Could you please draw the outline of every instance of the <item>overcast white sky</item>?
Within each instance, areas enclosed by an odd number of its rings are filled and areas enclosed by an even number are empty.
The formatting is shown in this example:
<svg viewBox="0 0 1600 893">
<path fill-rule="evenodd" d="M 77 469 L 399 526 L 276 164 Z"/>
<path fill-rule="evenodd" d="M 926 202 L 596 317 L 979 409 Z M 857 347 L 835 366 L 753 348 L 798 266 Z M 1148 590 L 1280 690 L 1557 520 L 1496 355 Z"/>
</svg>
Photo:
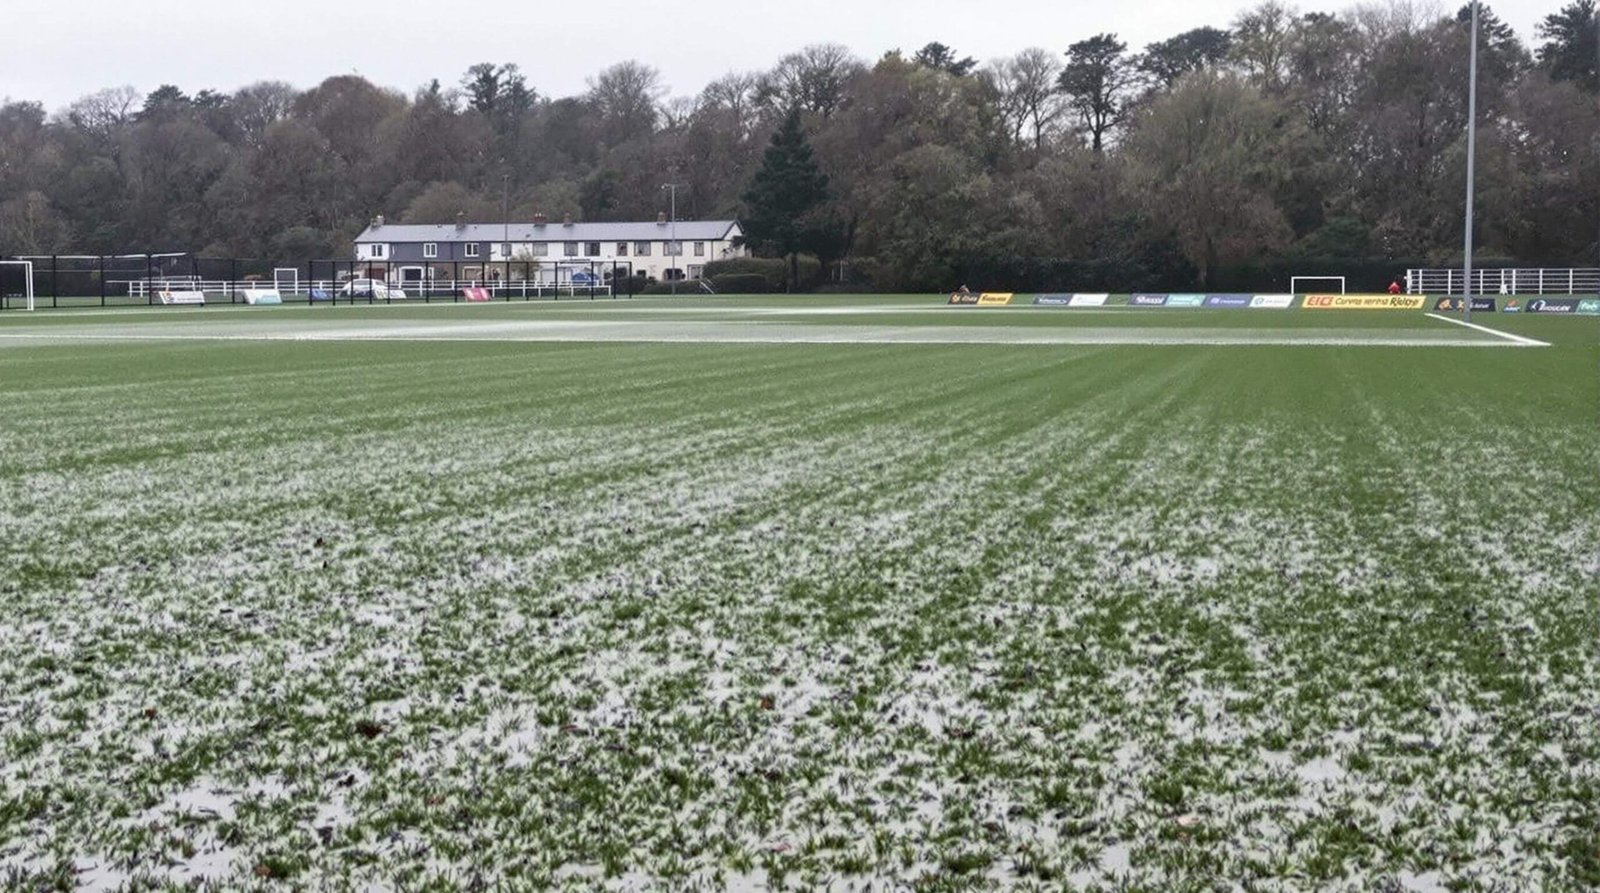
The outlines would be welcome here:
<svg viewBox="0 0 1600 893">
<path fill-rule="evenodd" d="M 0 52 L 0 98 L 37 100 L 54 110 L 91 91 L 127 84 L 145 92 L 168 82 L 191 93 L 207 87 L 227 91 L 257 80 L 278 79 L 306 88 L 333 74 L 357 72 L 380 84 L 410 92 L 433 78 L 454 86 L 469 65 L 482 61 L 518 63 L 542 96 L 567 96 L 583 91 L 586 78 L 613 62 L 633 57 L 660 68 L 672 95 L 691 95 L 728 70 L 767 69 L 782 55 L 816 41 L 842 42 L 870 62 L 892 47 L 912 51 L 930 41 L 939 40 L 983 61 L 1037 45 L 1057 50 L 1097 32 L 1116 32 L 1134 48 L 1201 25 L 1225 26 L 1253 0 L 1079 2 L 1075 0 L 756 0 L 717 2 L 686 0 L 526 0 L 516 3 L 403 0 L 0 0 L 6 34 Z M 1566 0 L 1501 0 L 1490 5 L 1531 44 L 1536 23 Z M 1298 3 L 1301 10 L 1341 10 L 1354 4 L 1349 0 Z M 1455 8 L 1466 0 L 1450 0 L 1439 8 Z"/>
</svg>

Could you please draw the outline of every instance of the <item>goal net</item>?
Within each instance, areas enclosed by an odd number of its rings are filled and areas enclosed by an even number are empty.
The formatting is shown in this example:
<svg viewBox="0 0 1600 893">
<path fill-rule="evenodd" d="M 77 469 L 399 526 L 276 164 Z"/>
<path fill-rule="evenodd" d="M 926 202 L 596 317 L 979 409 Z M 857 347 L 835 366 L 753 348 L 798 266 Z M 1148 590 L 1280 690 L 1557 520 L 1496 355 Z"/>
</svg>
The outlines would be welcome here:
<svg viewBox="0 0 1600 893">
<path fill-rule="evenodd" d="M 1301 288 L 1302 283 L 1317 284 L 1319 293 L 1333 293 L 1331 289 L 1323 286 L 1336 286 L 1338 294 L 1346 294 L 1346 277 L 1338 276 L 1297 276 L 1291 278 L 1291 293 L 1300 294 L 1310 293 L 1311 289 Z"/>
<path fill-rule="evenodd" d="M 31 311 L 35 309 L 33 266 L 32 261 L 14 260 L 0 260 L 0 309 L 5 309 L 10 306 L 9 302 L 15 298 L 22 298 L 25 309 Z"/>
</svg>

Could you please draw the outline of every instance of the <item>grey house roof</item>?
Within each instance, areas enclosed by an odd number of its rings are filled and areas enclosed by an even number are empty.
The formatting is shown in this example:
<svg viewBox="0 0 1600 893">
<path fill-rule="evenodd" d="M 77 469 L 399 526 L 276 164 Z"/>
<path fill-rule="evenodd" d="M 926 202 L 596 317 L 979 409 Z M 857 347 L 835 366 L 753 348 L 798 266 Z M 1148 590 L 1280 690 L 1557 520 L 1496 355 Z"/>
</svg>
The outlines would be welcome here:
<svg viewBox="0 0 1600 893">
<path fill-rule="evenodd" d="M 615 241 L 619 242 L 664 241 L 672 238 L 673 225 L 650 222 L 576 223 L 569 225 L 553 221 L 540 227 L 530 223 L 511 223 L 509 229 L 510 242 Z M 506 226 L 500 223 L 481 224 L 451 225 L 410 225 L 386 224 L 380 227 L 368 227 L 355 241 L 359 243 L 404 243 L 505 242 Z M 680 241 L 716 241 L 728 239 L 737 221 L 680 221 L 676 223 L 676 238 Z"/>
</svg>

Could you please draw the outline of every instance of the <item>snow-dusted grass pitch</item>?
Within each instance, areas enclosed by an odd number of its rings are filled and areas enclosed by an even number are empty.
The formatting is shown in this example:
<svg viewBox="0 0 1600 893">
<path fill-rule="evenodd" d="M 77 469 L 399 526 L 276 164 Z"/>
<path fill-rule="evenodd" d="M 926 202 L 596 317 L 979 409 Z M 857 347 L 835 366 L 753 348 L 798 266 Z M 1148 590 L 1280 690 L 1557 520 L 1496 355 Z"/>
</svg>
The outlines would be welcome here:
<svg viewBox="0 0 1600 893">
<path fill-rule="evenodd" d="M 231 325 L 330 325 L 326 310 L 260 314 L 0 321 L 0 883 L 109 889 L 140 881 L 276 889 L 916 887 L 920 889 L 1580 889 L 1600 881 L 1600 670 L 1597 325 L 1580 319 L 1491 322 L 1555 346 L 1535 351 L 1297 345 L 557 343 L 251 340 Z M 559 322 L 550 309 L 409 308 L 349 311 L 364 326 Z M 1482 334 L 1410 314 L 1310 327 L 1451 340 Z M 1013 312 L 957 319 L 964 330 L 1117 328 L 1105 319 Z M 204 340 L 109 341 L 144 326 L 205 326 Z M 950 328 L 946 313 L 900 314 L 906 329 Z M 1226 314 L 1191 318 L 1228 332 L 1264 325 Z M 598 309 L 559 311 L 572 324 L 607 323 Z M 1262 330 L 1311 331 L 1297 314 Z"/>
<path fill-rule="evenodd" d="M 1293 312 L 1152 310 L 1123 307 L 1063 311 L 1019 305 L 1000 309 L 943 306 L 926 300 L 767 298 L 507 303 L 467 306 L 445 303 L 262 309 L 227 307 L 175 313 L 169 308 L 37 317 L 0 329 L 0 346 L 99 342 L 225 340 L 318 341 L 488 341 L 749 344 L 811 343 L 816 344 L 1192 345 L 1228 346 L 1541 347 L 1543 342 L 1478 326 L 1460 327 L 1444 317 L 1415 314 L 1305 314 Z"/>
</svg>

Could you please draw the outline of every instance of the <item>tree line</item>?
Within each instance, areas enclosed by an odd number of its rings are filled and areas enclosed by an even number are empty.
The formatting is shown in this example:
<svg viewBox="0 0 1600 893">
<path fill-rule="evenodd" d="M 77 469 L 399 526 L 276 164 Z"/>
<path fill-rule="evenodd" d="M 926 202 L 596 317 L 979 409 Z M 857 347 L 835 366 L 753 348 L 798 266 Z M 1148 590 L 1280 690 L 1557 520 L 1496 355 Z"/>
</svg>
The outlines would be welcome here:
<svg viewBox="0 0 1600 893">
<path fill-rule="evenodd" d="M 53 113 L 26 99 L 0 105 L 0 255 L 178 250 L 290 262 L 349 255 L 352 240 L 377 213 L 399 222 L 528 220 L 536 213 L 586 220 L 652 219 L 663 206 L 662 183 L 679 183 L 680 217 L 751 219 L 757 248 L 771 254 L 812 253 L 848 288 L 938 290 L 971 276 L 1019 286 L 1061 278 L 1120 287 L 1226 284 L 1239 269 L 1392 269 L 1401 264 L 1460 262 L 1470 8 L 1443 16 L 1402 0 L 1327 14 L 1266 0 L 1223 26 L 1197 28 L 1137 49 L 1109 33 L 982 62 L 940 42 L 867 60 L 836 44 L 806 46 L 764 71 L 727 73 L 691 97 L 671 97 L 654 67 L 626 60 L 595 74 L 581 96 L 545 96 L 515 64 L 476 64 L 451 84 L 435 80 L 409 95 L 344 74 L 303 91 L 281 82 L 257 83 L 229 93 L 164 86 L 145 96 L 127 87 L 99 91 Z M 1478 230 L 1482 256 L 1528 265 L 1592 265 L 1600 248 L 1600 23 L 1595 0 L 1572 0 L 1542 20 L 1530 47 L 1487 7 L 1482 10 Z"/>
</svg>

